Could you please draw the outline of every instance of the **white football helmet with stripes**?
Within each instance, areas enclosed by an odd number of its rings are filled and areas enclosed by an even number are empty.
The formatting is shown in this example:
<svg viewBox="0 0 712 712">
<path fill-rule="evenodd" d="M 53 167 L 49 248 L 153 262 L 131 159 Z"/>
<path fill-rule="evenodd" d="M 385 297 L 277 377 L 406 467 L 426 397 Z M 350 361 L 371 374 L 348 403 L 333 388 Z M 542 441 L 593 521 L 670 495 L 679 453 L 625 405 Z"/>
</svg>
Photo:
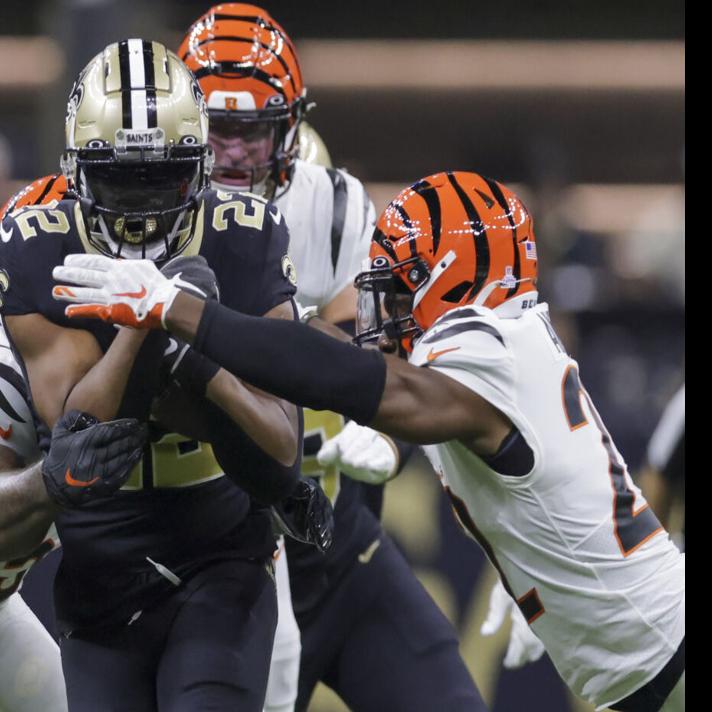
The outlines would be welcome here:
<svg viewBox="0 0 712 712">
<path fill-rule="evenodd" d="M 198 195 L 208 184 L 213 155 L 208 145 L 208 115 L 203 93 L 192 74 L 176 55 L 159 42 L 137 39 L 128 39 L 110 45 L 92 59 L 81 72 L 70 93 L 65 124 L 66 148 L 61 163 L 64 174 L 80 199 L 90 241 L 99 251 L 110 256 L 160 260 L 180 254 L 192 238 L 197 215 Z"/>
</svg>

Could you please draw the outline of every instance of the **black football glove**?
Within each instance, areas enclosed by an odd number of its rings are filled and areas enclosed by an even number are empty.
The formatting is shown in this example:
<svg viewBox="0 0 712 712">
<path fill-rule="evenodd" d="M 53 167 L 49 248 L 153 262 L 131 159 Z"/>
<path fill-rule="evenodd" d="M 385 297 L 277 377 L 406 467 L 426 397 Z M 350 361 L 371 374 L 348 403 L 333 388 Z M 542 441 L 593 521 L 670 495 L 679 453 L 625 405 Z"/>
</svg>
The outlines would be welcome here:
<svg viewBox="0 0 712 712">
<path fill-rule="evenodd" d="M 187 343 L 176 337 L 171 335 L 168 340 L 168 346 L 164 352 L 163 365 L 167 378 L 177 383 L 190 394 L 204 396 L 209 382 L 219 370 L 220 366 L 191 347 Z"/>
<path fill-rule="evenodd" d="M 312 478 L 301 478 L 298 483 L 293 494 L 278 504 L 271 507 L 273 517 L 281 533 L 304 543 L 313 544 L 320 552 L 324 553 L 332 546 L 334 525 L 333 509 L 330 501 L 318 484 Z"/>
<path fill-rule="evenodd" d="M 180 275 L 181 280 L 186 284 L 177 285 L 188 292 L 203 299 L 214 299 L 219 301 L 219 287 L 216 276 L 205 258 L 201 255 L 189 256 L 180 255 L 169 260 L 161 267 L 160 271 L 166 278 L 170 279 L 176 275 Z M 190 289 L 191 284 L 194 289 Z"/>
<path fill-rule="evenodd" d="M 219 366 L 193 349 L 185 342 L 171 335 L 168 347 L 165 352 L 163 364 L 168 372 L 168 377 L 189 392 L 204 397 L 207 384 L 219 370 Z M 169 279 L 180 273 L 181 279 L 195 287 L 194 295 L 202 298 L 219 300 L 219 288 L 215 274 L 203 256 L 178 256 L 165 263 L 160 272 Z M 191 291 L 187 286 L 186 291 Z"/>
<path fill-rule="evenodd" d="M 100 423 L 94 416 L 73 409 L 61 417 L 54 427 L 49 451 L 42 465 L 42 473 L 45 485 L 51 499 L 59 505 L 69 508 L 79 507 L 88 502 L 112 495 L 126 482 L 135 464 L 141 459 L 144 445 L 147 439 L 147 428 L 135 419 L 123 419 Z"/>
</svg>

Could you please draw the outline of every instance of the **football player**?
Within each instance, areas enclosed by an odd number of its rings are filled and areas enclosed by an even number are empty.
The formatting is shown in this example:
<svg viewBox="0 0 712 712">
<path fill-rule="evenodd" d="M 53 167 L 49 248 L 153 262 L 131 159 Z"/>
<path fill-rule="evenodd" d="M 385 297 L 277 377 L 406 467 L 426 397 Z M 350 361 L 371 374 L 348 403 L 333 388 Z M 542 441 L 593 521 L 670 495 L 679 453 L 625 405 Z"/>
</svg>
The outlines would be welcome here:
<svg viewBox="0 0 712 712">
<path fill-rule="evenodd" d="M 482 702 L 459 653 L 455 631 L 420 584 L 379 522 L 384 481 L 395 475 L 409 450 L 375 431 L 344 420 L 338 413 L 306 410 L 303 474 L 316 475 L 335 506 L 334 547 L 324 556 L 295 540 L 286 541 L 293 608 L 301 633 L 302 655 L 300 666 L 298 639 L 285 632 L 287 656 L 282 651 L 279 626 L 273 655 L 284 660 L 282 682 L 292 684 L 268 690 L 268 702 L 285 710 L 293 709 L 299 672 L 297 710 L 305 710 L 320 679 L 338 693 L 352 710 L 482 709 Z M 309 107 L 297 53 L 287 33 L 265 10 L 254 5 L 227 3 L 210 8 L 187 32 L 178 53 L 194 73 L 206 97 L 210 122 L 209 141 L 215 153 L 211 184 L 223 190 L 252 192 L 273 200 L 290 228 L 290 254 L 298 279 L 298 300 L 305 308 L 305 319 L 315 314 L 352 332 L 357 300 L 353 280 L 366 256 L 375 221 L 375 210 L 361 182 L 344 170 L 311 163 L 298 156 L 330 162 L 318 135 L 303 121 Z M 375 644 L 389 664 L 371 654 Z"/>
<path fill-rule="evenodd" d="M 299 631 L 292 607 L 291 596 L 286 559 L 284 536 L 280 536 L 277 542 L 277 550 L 274 555 L 275 580 L 278 598 L 278 620 L 270 665 L 265 703 L 265 712 L 290 712 L 296 699 L 300 652 L 301 648 Z M 72 195 L 67 186 L 67 179 L 62 174 L 53 174 L 37 179 L 16 193 L 0 210 L 0 220 L 7 214 L 28 206 L 49 205 Z M 300 150 L 308 155 L 323 155 L 324 149 L 317 134 L 313 130 L 300 133 Z M 291 532 L 290 539 L 294 536 L 295 532 Z M 309 547 L 306 541 L 302 546 Z"/>
<path fill-rule="evenodd" d="M 644 500 L 583 385 L 578 368 L 552 327 L 546 303 L 538 304 L 536 244 L 531 217 L 517 196 L 498 182 L 473 173 L 443 172 L 424 178 L 401 192 L 386 208 L 376 226 L 370 252 L 370 268 L 359 275 L 359 344 L 377 343 L 381 349 L 355 348 L 300 324 L 256 319 L 177 291 L 154 267 L 151 274 L 101 257 L 72 256 L 54 273 L 74 291 L 58 298 L 79 302 L 66 310 L 77 317 L 95 316 L 116 323 L 170 330 L 237 375 L 304 406 L 332 409 L 393 435 L 423 444 L 463 526 L 481 545 L 501 575 L 501 582 L 545 647 L 561 676 L 574 692 L 600 709 L 656 712 L 685 680 L 684 558 Z M 140 289 L 143 298 L 114 295 Z M 281 359 L 284 344 L 289 344 L 291 359 Z"/>
<path fill-rule="evenodd" d="M 85 500 L 98 497 L 97 486 L 87 484 L 96 474 L 100 477 L 104 496 L 118 489 L 140 457 L 144 439 L 137 429 L 137 421 L 124 430 L 111 423 L 91 426 L 92 433 L 82 427 L 75 432 L 70 428 L 80 420 L 70 413 L 71 422 L 60 424 L 59 437 L 54 439 L 47 459 L 42 464 L 30 406 L 23 378 L 2 330 L 0 329 L 0 503 L 0 708 L 5 712 L 37 712 L 44 710 L 63 712 L 67 709 L 66 694 L 57 644 L 26 604 L 19 593 L 24 577 L 32 566 L 59 544 L 53 520 L 60 502 L 67 507 L 72 498 L 71 488 Z M 42 480 L 43 473 L 48 479 L 59 474 L 58 486 L 65 491 L 54 500 L 49 491 L 58 494 L 57 486 L 46 488 Z M 66 484 L 66 471 L 71 471 L 74 485 Z M 85 462 L 77 468 L 80 452 Z M 101 466 L 87 468 L 87 461 Z M 86 437 L 95 433 L 101 437 L 93 439 Z"/>
<path fill-rule="evenodd" d="M 63 412 L 78 407 L 104 420 L 127 414 L 150 423 L 151 441 L 120 494 L 87 510 L 61 510 L 56 518 L 64 552 L 54 589 L 70 710 L 121 709 L 262 709 L 276 614 L 271 558 L 275 541 L 266 504 L 282 510 L 280 521 L 324 549 L 328 546 L 329 512 L 307 483 L 297 481 L 300 458 L 299 412 L 292 406 L 245 385 L 177 340 L 146 338 L 132 330 L 97 329 L 87 322 L 73 326 L 44 298 L 42 285 L 65 254 L 80 252 L 156 260 L 173 282 L 192 289 L 184 278 L 207 258 L 216 268 L 218 277 L 198 286 L 198 292 L 253 313 L 292 319 L 294 280 L 287 252 L 288 234 L 281 214 L 262 199 L 214 192 L 207 188 L 211 162 L 204 97 L 193 77 L 176 56 L 159 43 L 134 39 L 109 45 L 84 68 L 71 92 L 66 121 L 67 148 L 62 169 L 77 199 L 16 209 L 2 221 L 3 318 L 29 384 L 32 406 L 40 421 L 40 445 Z M 169 259 L 180 253 L 189 257 L 177 273 Z"/>
</svg>

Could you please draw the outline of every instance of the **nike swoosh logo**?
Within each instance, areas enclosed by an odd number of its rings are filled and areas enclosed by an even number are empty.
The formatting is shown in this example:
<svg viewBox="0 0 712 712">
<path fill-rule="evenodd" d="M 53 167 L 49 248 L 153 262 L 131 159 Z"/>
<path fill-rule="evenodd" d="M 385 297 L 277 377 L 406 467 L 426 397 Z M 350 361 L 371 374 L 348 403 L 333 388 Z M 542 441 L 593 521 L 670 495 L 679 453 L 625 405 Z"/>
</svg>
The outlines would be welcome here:
<svg viewBox="0 0 712 712">
<path fill-rule="evenodd" d="M 11 238 L 13 234 L 14 228 L 13 226 L 8 232 L 0 224 L 0 238 L 3 243 L 8 243 Z"/>
<path fill-rule="evenodd" d="M 14 425 L 10 424 L 7 429 L 0 427 L 0 437 L 3 439 L 8 440 L 12 436 L 13 430 L 13 426 Z"/>
<path fill-rule="evenodd" d="M 136 292 L 114 293 L 112 296 L 131 298 L 136 299 L 141 299 L 148 293 L 146 288 L 143 284 L 140 291 Z"/>
<path fill-rule="evenodd" d="M 375 539 L 369 546 L 365 551 L 358 555 L 358 561 L 363 564 L 368 564 L 381 543 L 380 539 Z"/>
<path fill-rule="evenodd" d="M 268 212 L 273 221 L 276 225 L 280 224 L 282 218 L 282 214 L 279 210 L 275 208 L 276 212 L 276 216 L 271 210 L 268 210 Z"/>
<path fill-rule="evenodd" d="M 178 344 L 176 340 L 172 338 L 169 338 L 169 342 L 168 346 L 164 352 L 164 357 L 169 355 L 175 352 L 178 348 Z"/>
<path fill-rule="evenodd" d="M 427 361 L 432 362 L 440 356 L 446 353 L 461 349 L 458 347 L 450 347 L 452 348 L 442 349 L 444 350 L 434 351 L 431 347 L 430 351 L 427 355 Z"/>
<path fill-rule="evenodd" d="M 88 487 L 101 479 L 98 476 L 89 481 L 83 481 L 75 479 L 71 474 L 70 470 L 68 467 L 65 474 L 65 482 L 69 485 L 73 487 Z"/>
</svg>

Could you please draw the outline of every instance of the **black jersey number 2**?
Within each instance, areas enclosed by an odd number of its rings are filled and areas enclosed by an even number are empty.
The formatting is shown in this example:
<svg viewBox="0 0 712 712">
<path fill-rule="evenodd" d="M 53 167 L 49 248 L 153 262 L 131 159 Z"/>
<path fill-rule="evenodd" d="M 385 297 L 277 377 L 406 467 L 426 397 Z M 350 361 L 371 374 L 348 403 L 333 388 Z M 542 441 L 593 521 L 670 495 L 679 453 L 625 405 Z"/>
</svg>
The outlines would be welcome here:
<svg viewBox="0 0 712 712">
<path fill-rule="evenodd" d="M 628 487 L 626 466 L 613 444 L 610 434 L 605 427 L 588 394 L 581 384 L 577 368 L 573 365 L 568 365 L 562 381 L 562 401 L 569 427 L 572 431 L 589 424 L 583 406 L 583 399 L 587 401 L 590 413 L 601 435 L 601 442 L 607 453 L 609 464 L 609 475 L 613 491 L 613 512 L 614 534 L 622 554 L 626 558 L 662 529 L 660 522 L 647 504 L 635 511 L 635 492 Z"/>
</svg>

